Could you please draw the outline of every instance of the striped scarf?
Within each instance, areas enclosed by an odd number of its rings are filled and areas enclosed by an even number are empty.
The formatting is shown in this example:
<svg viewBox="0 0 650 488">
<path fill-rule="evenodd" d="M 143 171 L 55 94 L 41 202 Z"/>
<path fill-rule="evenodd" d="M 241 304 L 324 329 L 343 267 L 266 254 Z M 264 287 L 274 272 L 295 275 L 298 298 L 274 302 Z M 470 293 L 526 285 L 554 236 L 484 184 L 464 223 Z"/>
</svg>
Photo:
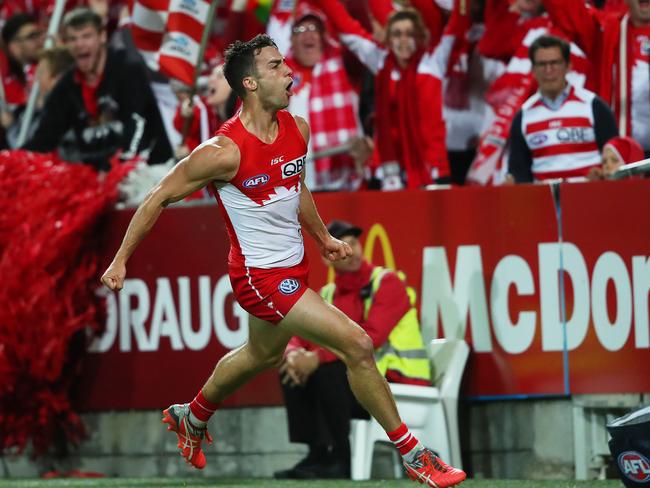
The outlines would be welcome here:
<svg viewBox="0 0 650 488">
<path fill-rule="evenodd" d="M 345 71 L 339 47 L 331 45 L 326 46 L 323 59 L 313 67 L 309 97 L 309 121 L 311 128 L 311 146 L 314 153 L 330 148 L 342 145 L 361 133 L 357 110 L 358 96 L 352 87 Z M 317 187 L 324 189 L 348 189 L 346 182 L 352 176 L 354 164 L 351 157 L 346 155 L 321 158 L 315 161 Z M 294 59 L 289 58 L 289 64 L 296 63 Z"/>
</svg>

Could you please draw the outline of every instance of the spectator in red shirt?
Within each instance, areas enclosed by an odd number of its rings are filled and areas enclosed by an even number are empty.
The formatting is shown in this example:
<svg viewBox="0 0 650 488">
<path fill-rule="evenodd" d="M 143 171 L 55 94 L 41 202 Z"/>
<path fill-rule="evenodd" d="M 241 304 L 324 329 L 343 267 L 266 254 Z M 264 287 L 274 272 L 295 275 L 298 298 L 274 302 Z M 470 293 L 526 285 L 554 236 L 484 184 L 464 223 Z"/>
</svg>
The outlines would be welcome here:
<svg viewBox="0 0 650 488">
<path fill-rule="evenodd" d="M 382 190 L 396 190 L 404 187 L 419 188 L 435 182 L 448 182 L 450 174 L 445 143 L 445 126 L 442 116 L 442 74 L 433 60 L 433 51 L 428 41 L 428 32 L 418 11 L 409 8 L 392 13 L 387 21 L 385 44 L 380 46 L 356 20 L 352 18 L 338 0 L 319 0 L 318 4 L 338 33 L 340 39 L 375 76 L 375 138 L 379 168 L 376 173 L 382 181 Z"/>
<path fill-rule="evenodd" d="M 2 38 L 7 65 L 6 69 L 2 71 L 1 75 L 5 96 L 5 105 L 2 109 L 2 124 L 4 128 L 8 128 L 27 102 L 31 80 L 39 52 L 43 45 L 43 33 L 34 16 L 26 13 L 18 13 L 9 18 L 2 29 Z"/>
</svg>

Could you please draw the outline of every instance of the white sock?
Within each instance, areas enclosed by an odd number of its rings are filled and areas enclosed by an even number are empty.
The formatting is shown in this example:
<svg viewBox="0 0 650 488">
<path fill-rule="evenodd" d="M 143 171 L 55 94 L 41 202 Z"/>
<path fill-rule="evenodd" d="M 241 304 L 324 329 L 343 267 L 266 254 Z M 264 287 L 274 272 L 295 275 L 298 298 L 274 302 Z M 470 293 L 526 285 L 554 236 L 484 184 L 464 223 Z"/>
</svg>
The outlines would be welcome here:
<svg viewBox="0 0 650 488">
<path fill-rule="evenodd" d="M 190 411 L 188 419 L 191 426 L 201 430 L 201 429 L 205 429 L 207 426 L 207 422 L 203 421 L 199 419 L 192 413 L 191 408 Z"/>
<path fill-rule="evenodd" d="M 416 457 L 420 450 L 424 449 L 424 447 L 419 441 L 411 450 L 402 456 L 404 460 L 408 463 L 410 463 L 414 461 Z"/>
</svg>

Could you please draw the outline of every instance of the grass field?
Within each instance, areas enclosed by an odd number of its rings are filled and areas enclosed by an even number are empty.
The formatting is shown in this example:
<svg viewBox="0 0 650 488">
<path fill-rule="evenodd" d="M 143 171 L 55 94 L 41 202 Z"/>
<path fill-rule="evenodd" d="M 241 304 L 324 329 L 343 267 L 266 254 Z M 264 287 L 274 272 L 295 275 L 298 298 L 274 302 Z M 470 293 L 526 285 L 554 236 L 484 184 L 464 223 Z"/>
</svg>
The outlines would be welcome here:
<svg viewBox="0 0 650 488">
<path fill-rule="evenodd" d="M 406 480 L 376 480 L 360 482 L 346 481 L 279 481 L 264 479 L 174 478 L 140 478 L 134 479 L 122 478 L 108 479 L 76 480 L 70 479 L 40 480 L 0 480 L 0 488 L 150 488 L 183 487 L 250 488 L 248 487 L 273 488 L 389 488 L 395 487 L 404 488 L 422 486 Z M 554 481 L 500 480 L 469 480 L 462 484 L 462 488 L 619 488 L 623 487 L 622 483 L 613 480 L 603 481 Z"/>
</svg>

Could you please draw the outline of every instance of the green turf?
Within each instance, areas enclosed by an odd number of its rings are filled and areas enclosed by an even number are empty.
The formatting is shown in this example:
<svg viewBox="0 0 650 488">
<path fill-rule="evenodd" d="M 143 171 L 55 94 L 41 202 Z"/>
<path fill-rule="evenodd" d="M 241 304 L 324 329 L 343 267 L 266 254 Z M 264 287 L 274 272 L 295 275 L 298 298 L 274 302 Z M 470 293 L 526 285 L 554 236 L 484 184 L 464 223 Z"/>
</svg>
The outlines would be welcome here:
<svg viewBox="0 0 650 488">
<path fill-rule="evenodd" d="M 115 478 L 107 479 L 77 480 L 73 479 L 35 480 L 0 480 L 0 488 L 125 488 L 206 487 L 225 488 L 264 487 L 275 488 L 386 488 L 397 487 L 402 488 L 423 486 L 404 480 L 377 480 L 360 482 L 344 481 L 277 481 L 265 479 L 231 479 L 209 478 Z M 555 481 L 493 480 L 469 480 L 462 484 L 462 488 L 622 488 L 622 483 L 613 480 L 603 481 Z"/>
</svg>

